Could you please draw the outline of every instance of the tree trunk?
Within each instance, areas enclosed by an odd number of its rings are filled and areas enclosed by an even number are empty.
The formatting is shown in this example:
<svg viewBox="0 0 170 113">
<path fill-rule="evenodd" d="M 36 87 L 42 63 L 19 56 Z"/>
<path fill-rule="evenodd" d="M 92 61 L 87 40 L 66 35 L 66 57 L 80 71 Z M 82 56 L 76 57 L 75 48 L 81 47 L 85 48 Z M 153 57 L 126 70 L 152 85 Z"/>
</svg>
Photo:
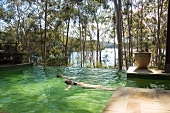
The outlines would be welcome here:
<svg viewBox="0 0 170 113">
<path fill-rule="evenodd" d="M 116 59 L 117 61 L 116 57 L 117 53 L 116 55 L 116 34 L 115 30 L 117 29 L 114 29 L 114 68 L 116 68 L 116 62 L 117 64 Z M 114 23 L 114 25 L 115 25 L 115 24 Z"/>
<path fill-rule="evenodd" d="M 140 26 L 140 41 L 139 39 L 140 43 L 139 41 L 140 47 L 139 46 L 141 52 L 142 50 L 143 52 L 142 42 L 143 44 L 143 25 L 142 27 L 143 21 L 143 1 L 142 3 L 141 13 Z"/>
<path fill-rule="evenodd" d="M 41 42 L 40 41 L 41 50 L 41 54 L 42 58 L 44 58 L 44 56 L 43 52 L 44 54 L 43 49 L 43 38 L 42 34 L 43 36 L 42 31 L 41 18 L 39 14 L 40 27 L 40 31 L 38 32 L 40 32 L 40 36 Z M 42 59 L 42 60 L 43 60 L 44 59 Z"/>
<path fill-rule="evenodd" d="M 47 33 L 47 6 L 48 0 L 46 0 L 45 5 L 45 23 L 44 36 L 44 55 L 43 62 L 45 66 L 46 63 L 46 47 Z"/>
<path fill-rule="evenodd" d="M 70 21 L 70 17 L 67 21 L 67 33 L 65 47 L 65 60 L 67 66 L 68 64 L 68 47 L 69 33 Z"/>
<path fill-rule="evenodd" d="M 92 36 L 90 34 L 90 49 L 91 53 L 90 60 L 90 66 L 95 67 L 94 60 L 93 47 L 92 40 Z"/>
<path fill-rule="evenodd" d="M 132 47 L 132 43 L 131 30 L 131 26 L 132 22 L 131 24 L 132 14 L 130 19 L 129 6 L 129 4 L 128 4 L 127 5 L 127 14 L 128 20 L 127 18 L 128 28 L 128 37 L 129 41 L 128 44 L 129 42 L 128 49 L 129 56 L 128 60 L 129 64 L 128 62 L 128 68 L 131 64 L 132 66 L 131 58 L 132 60 L 132 49 L 131 51 Z M 128 2 L 129 3 L 131 2 L 128 0 Z"/>
<path fill-rule="evenodd" d="M 85 25 L 84 32 L 84 37 L 83 50 L 84 51 L 83 56 L 83 64 L 85 64 L 87 52 L 86 45 L 86 37 L 87 33 L 86 35 L 87 30 L 86 32 L 86 27 Z"/>
<path fill-rule="evenodd" d="M 84 28 L 83 32 L 84 30 L 83 39 L 83 58 L 82 56 L 83 60 L 82 58 L 83 62 L 83 68 L 85 65 L 85 48 L 86 36 L 86 26 L 85 28 L 83 27 Z"/>
<path fill-rule="evenodd" d="M 96 54 L 96 67 L 100 66 L 99 65 L 99 58 L 98 60 L 99 56 L 99 50 L 100 52 L 99 48 L 100 50 L 99 46 L 99 42 L 100 44 L 99 39 L 99 28 L 97 20 L 96 19 L 97 29 L 97 41 Z"/>
<path fill-rule="evenodd" d="M 123 59 L 122 54 L 122 24 L 121 9 L 121 0 L 118 0 L 118 3 L 117 0 L 113 0 L 114 2 L 115 7 L 116 11 L 116 15 L 117 27 L 117 31 L 118 45 L 118 62 L 119 60 L 118 64 L 119 62 L 118 69 L 121 70 L 122 70 L 123 61 L 122 57 Z"/>
<path fill-rule="evenodd" d="M 124 50 L 124 55 L 125 65 L 126 71 L 128 69 L 129 65 L 128 65 L 127 52 L 126 47 L 127 49 L 126 44 L 126 39 L 124 38 L 123 42 L 124 42 L 123 46 Z M 123 34 L 123 37 L 125 37 L 124 28 L 122 30 Z M 123 22 L 122 25 L 123 27 Z"/>
<path fill-rule="evenodd" d="M 158 48 L 158 68 L 160 68 L 161 60 L 161 55 L 162 51 L 161 53 L 161 47 L 160 34 L 160 16 L 161 18 L 160 5 L 161 5 L 159 0 L 158 1 L 158 12 L 157 10 L 158 14 L 158 17 L 157 15 L 158 21 L 158 23 L 157 28 L 158 26 L 157 34 L 157 38 L 158 44 L 157 42 Z"/>
</svg>

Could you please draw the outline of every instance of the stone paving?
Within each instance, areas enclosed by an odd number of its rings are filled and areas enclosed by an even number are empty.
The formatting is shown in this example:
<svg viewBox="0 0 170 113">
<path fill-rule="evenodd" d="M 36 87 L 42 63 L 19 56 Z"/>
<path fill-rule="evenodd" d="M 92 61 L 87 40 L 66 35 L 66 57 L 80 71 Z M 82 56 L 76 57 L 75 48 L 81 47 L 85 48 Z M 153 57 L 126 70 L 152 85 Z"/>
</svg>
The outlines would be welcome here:
<svg viewBox="0 0 170 113">
<path fill-rule="evenodd" d="M 105 107 L 102 113 L 170 113 L 170 90 L 166 90 L 148 89 L 141 88 L 123 87 L 118 87 L 111 97 L 108 103 Z"/>
</svg>

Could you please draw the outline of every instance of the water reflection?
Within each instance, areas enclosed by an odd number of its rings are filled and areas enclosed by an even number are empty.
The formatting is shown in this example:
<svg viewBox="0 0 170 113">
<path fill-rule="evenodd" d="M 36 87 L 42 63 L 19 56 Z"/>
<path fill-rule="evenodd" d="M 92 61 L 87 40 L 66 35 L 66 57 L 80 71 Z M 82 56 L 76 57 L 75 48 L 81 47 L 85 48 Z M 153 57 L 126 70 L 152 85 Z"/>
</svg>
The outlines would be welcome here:
<svg viewBox="0 0 170 113">
<path fill-rule="evenodd" d="M 170 90 L 170 83 L 169 85 L 170 81 L 170 80 L 159 80 L 145 79 L 130 78 L 128 78 L 126 84 L 126 86 L 133 87 L 141 88 L 156 89 L 161 89 Z"/>
</svg>

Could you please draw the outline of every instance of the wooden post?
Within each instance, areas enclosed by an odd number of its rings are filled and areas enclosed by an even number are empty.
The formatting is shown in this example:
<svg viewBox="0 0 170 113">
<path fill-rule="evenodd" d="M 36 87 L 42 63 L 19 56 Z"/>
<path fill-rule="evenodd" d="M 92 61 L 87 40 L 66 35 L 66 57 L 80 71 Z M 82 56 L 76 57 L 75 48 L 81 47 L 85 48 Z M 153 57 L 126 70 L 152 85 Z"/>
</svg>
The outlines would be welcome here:
<svg viewBox="0 0 170 113">
<path fill-rule="evenodd" d="M 168 4 L 168 16 L 167 29 L 167 36 L 166 49 L 166 58 L 165 67 L 165 71 L 166 73 L 170 73 L 170 20 L 169 22 L 170 18 L 170 1 Z"/>
</svg>

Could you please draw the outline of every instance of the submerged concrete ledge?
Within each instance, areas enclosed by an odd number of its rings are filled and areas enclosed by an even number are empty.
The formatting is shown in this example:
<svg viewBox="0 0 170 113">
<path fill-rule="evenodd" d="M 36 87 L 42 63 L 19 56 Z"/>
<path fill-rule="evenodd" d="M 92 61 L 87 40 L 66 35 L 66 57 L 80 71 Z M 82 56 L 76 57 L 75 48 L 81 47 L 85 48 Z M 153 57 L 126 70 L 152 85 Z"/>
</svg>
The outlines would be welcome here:
<svg viewBox="0 0 170 113">
<path fill-rule="evenodd" d="M 29 67 L 34 65 L 31 63 L 22 63 L 20 64 L 4 64 L 2 65 L 1 63 L 0 67 L 0 71 L 3 71 L 15 69 Z"/>
<path fill-rule="evenodd" d="M 162 70 L 146 69 L 136 69 L 136 67 L 129 67 L 128 71 L 127 72 L 127 78 L 135 78 L 150 79 L 161 79 L 170 80 L 170 73 L 164 73 L 164 71 Z"/>
<path fill-rule="evenodd" d="M 170 94 L 170 90 L 166 90 L 148 89 L 141 88 L 123 87 L 118 87 L 111 97 L 109 101 L 102 112 L 103 113 L 170 113 Z"/>
</svg>

